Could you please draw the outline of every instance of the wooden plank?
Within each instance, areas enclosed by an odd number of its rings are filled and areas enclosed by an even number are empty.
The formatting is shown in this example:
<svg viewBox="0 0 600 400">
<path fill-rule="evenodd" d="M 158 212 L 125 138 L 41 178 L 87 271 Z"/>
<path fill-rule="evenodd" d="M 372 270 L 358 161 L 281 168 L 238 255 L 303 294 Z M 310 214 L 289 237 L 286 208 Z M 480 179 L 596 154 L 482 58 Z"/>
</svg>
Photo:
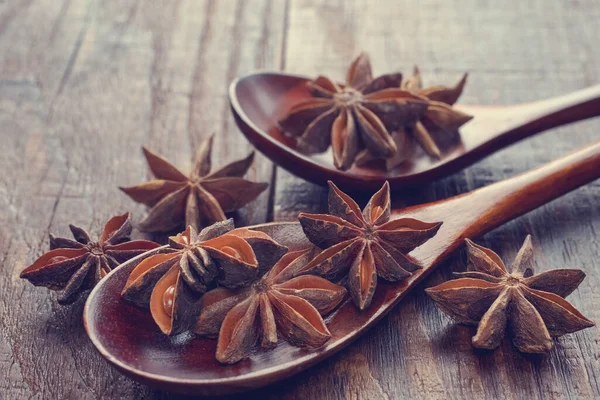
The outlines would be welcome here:
<svg viewBox="0 0 600 400">
<path fill-rule="evenodd" d="M 216 165 L 244 156 L 251 148 L 235 129 L 226 98 L 228 82 L 237 75 L 259 67 L 277 68 L 280 63 L 285 3 L 267 1 L 229 2 L 185 0 L 169 2 L 70 0 L 6 2 L 0 5 L 0 128 L 5 149 L 0 157 L 0 163 L 8 173 L 1 176 L 0 246 L 3 269 L 0 282 L 4 307 L 0 307 L 0 365 L 0 398 L 123 398 L 160 396 L 157 392 L 137 384 L 110 368 L 89 343 L 81 322 L 83 300 L 70 307 L 60 307 L 46 290 L 32 287 L 17 277 L 21 270 L 47 249 L 47 233 L 68 234 L 68 223 L 78 224 L 97 235 L 108 216 L 131 209 L 139 219 L 146 211 L 118 191 L 117 186 L 141 183 L 149 174 L 139 146 L 146 144 L 183 167 L 189 163 L 195 147 L 210 132 L 218 132 L 213 159 Z M 268 192 L 236 217 L 241 224 L 263 222 L 267 217 Z M 272 166 L 260 156 L 249 174 L 251 180 L 271 181 Z"/>
<path fill-rule="evenodd" d="M 286 71 L 312 75 L 325 73 L 342 80 L 348 62 L 363 49 L 370 52 L 376 74 L 398 70 L 408 73 L 418 64 L 427 83 L 453 83 L 465 70 L 471 74 L 462 102 L 480 104 L 508 104 L 545 98 L 585 87 L 600 82 L 599 56 L 594 52 L 593 19 L 600 11 L 599 5 L 588 2 L 535 1 L 518 3 L 502 9 L 492 2 L 471 1 L 447 2 L 430 0 L 413 2 L 299 0 L 291 4 L 285 61 Z M 294 398 L 299 393 L 313 395 L 325 392 L 332 398 L 592 398 L 600 396 L 600 364 L 597 359 L 598 328 L 594 328 L 560 338 L 550 355 L 538 357 L 520 355 L 507 339 L 496 352 L 474 351 L 469 344 L 474 329 L 455 325 L 438 311 L 422 289 L 451 278 L 450 271 L 464 269 L 465 257 L 459 253 L 443 266 L 375 328 L 340 355 L 306 373 L 269 398 Z M 600 278 L 595 257 L 599 252 L 597 199 L 600 194 L 600 183 L 596 182 L 496 230 L 478 241 L 493 248 L 510 262 L 528 232 L 534 235 L 537 270 L 566 267 L 583 268 L 589 276 L 569 300 L 591 319 L 598 320 L 598 294 L 593 292 Z M 413 204 L 443 198 L 474 189 L 533 168 L 597 139 L 600 121 L 591 120 L 548 132 L 498 153 L 463 172 L 438 182 L 394 194 L 397 204 Z M 275 209 L 275 219 L 294 219 L 299 211 L 326 212 L 325 190 L 278 170 Z M 362 193 L 362 205 L 370 194 Z"/>
</svg>

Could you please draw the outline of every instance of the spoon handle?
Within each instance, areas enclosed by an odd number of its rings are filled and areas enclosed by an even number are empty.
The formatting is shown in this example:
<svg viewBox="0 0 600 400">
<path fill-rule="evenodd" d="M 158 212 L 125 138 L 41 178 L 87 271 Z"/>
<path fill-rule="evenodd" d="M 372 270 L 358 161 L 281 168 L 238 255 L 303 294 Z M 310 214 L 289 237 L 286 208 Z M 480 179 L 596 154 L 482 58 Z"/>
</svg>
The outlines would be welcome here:
<svg viewBox="0 0 600 400">
<path fill-rule="evenodd" d="M 461 244 L 464 238 L 477 236 L 485 233 L 556 198 L 600 177 L 600 141 L 576 152 L 532 170 L 506 180 L 448 199 L 428 204 L 395 211 L 398 216 L 410 216 L 429 221 L 443 221 L 443 225 L 437 235 L 442 243 L 421 246 L 415 250 L 414 256 L 427 266 L 435 265 L 449 253 Z"/>
<path fill-rule="evenodd" d="M 476 222 L 469 227 L 469 234 L 476 236 L 492 229 L 532 210 L 585 184 L 600 178 L 600 141 L 592 145 L 530 171 L 498 183 L 476 191 L 473 199 L 477 205 L 479 215 Z"/>
<path fill-rule="evenodd" d="M 600 85 L 596 85 L 572 93 L 544 100 L 528 103 L 498 107 L 456 105 L 457 108 L 469 113 L 473 113 L 476 117 L 461 129 L 463 142 L 467 148 L 471 149 L 472 156 L 476 153 L 480 154 L 473 159 L 479 159 L 490 153 L 533 135 L 559 126 L 593 117 L 600 116 Z"/>
<path fill-rule="evenodd" d="M 536 131 L 541 131 L 549 129 L 565 124 L 593 117 L 600 116 L 600 85 L 596 85 L 564 95 L 531 103 L 524 106 L 521 112 L 531 120 L 529 124 L 524 125 L 522 129 L 530 129 Z"/>
</svg>

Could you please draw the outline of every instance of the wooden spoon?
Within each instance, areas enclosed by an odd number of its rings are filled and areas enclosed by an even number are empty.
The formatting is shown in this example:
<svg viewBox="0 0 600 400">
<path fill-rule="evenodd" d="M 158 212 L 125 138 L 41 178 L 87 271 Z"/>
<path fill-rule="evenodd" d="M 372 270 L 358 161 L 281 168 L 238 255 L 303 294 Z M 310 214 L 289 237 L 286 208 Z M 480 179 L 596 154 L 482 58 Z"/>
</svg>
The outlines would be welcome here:
<svg viewBox="0 0 600 400">
<path fill-rule="evenodd" d="M 297 151 L 293 140 L 283 134 L 277 127 L 277 122 L 286 112 L 290 106 L 310 96 L 305 84 L 309 78 L 278 73 L 263 72 L 251 74 L 236 80 L 230 86 L 230 103 L 238 126 L 252 144 L 274 162 L 296 175 L 309 181 L 323 185 L 330 179 L 345 190 L 378 189 L 387 179 L 393 189 L 408 185 L 427 182 L 449 175 L 515 142 L 542 131 L 565 124 L 600 115 L 600 85 L 595 86 L 566 95 L 532 103 L 504 106 L 483 106 L 455 105 L 459 109 L 475 117 L 460 129 L 460 135 L 446 143 L 439 143 L 442 154 L 441 159 L 434 159 L 420 151 L 416 151 L 414 160 L 402 164 L 389 172 L 382 167 L 353 167 L 347 171 L 339 171 L 334 166 L 330 149 L 326 153 L 308 156 Z"/>
<path fill-rule="evenodd" d="M 84 320 L 88 335 L 101 354 L 120 371 L 141 382 L 167 390 L 208 395 L 229 393 L 257 388 L 293 375 L 332 355 L 346 346 L 371 327 L 421 281 L 451 252 L 463 243 L 464 238 L 478 236 L 588 182 L 600 177 L 600 142 L 537 169 L 456 197 L 431 203 L 393 211 L 395 218 L 408 216 L 427 221 L 444 221 L 435 237 L 410 253 L 425 266 L 403 282 L 393 284 L 380 281 L 371 306 L 362 313 L 350 302 L 344 304 L 327 321 L 333 338 L 320 349 L 308 351 L 299 349 L 282 342 L 274 350 L 257 352 L 251 358 L 234 365 L 224 366 L 215 361 L 216 340 L 194 338 L 191 334 L 170 338 L 162 334 L 147 311 L 140 310 L 121 301 L 120 294 L 129 274 L 136 264 L 133 259 L 113 271 L 95 287 L 85 305 Z M 276 240 L 296 250 L 308 244 L 298 222 L 260 224 L 250 228 L 267 232 Z"/>
</svg>

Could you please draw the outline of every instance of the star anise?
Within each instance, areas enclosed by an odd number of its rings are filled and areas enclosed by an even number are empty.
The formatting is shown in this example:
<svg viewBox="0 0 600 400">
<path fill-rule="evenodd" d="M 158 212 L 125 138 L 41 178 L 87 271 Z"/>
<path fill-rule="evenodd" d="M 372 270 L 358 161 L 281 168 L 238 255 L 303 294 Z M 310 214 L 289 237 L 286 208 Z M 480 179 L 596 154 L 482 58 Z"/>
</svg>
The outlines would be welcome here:
<svg viewBox="0 0 600 400">
<path fill-rule="evenodd" d="M 312 254 L 312 250 L 289 252 L 268 272 L 251 286 L 242 290 L 234 291 L 224 288 L 218 288 L 206 293 L 202 299 L 202 310 L 194 330 L 197 334 L 212 337 L 218 336 L 216 359 L 222 363 L 232 364 L 249 357 L 253 349 L 259 344 L 261 348 L 272 348 L 277 345 L 278 333 L 292 345 L 309 348 L 320 347 L 329 340 L 330 334 L 321 316 L 328 314 L 340 304 L 347 292 L 344 288 L 317 276 L 306 275 L 294 277 L 295 273 L 306 264 Z"/>
<path fill-rule="evenodd" d="M 149 214 L 140 224 L 140 229 L 151 232 L 167 232 L 182 225 L 191 226 L 198 230 L 215 222 L 226 220 L 225 213 L 234 211 L 253 200 L 267 188 L 268 184 L 251 182 L 242 178 L 253 162 L 254 151 L 245 158 L 231 163 L 216 171 L 209 173 L 211 168 L 211 154 L 213 139 L 212 135 L 201 144 L 196 154 L 191 174 L 187 176 L 167 161 L 143 147 L 143 151 L 152 172 L 157 179 L 132 187 L 119 188 L 136 201 L 152 207 Z"/>
<path fill-rule="evenodd" d="M 532 263 L 533 251 L 531 243 L 531 236 L 528 235 L 509 272 L 498 255 L 491 250 L 477 245 L 467 239 L 466 243 L 471 267 L 471 271 L 455 274 L 462 277 L 425 290 L 442 310 L 459 323 L 478 325 L 477 334 L 471 339 L 474 347 L 488 349 L 493 349 L 499 346 L 508 326 L 514 344 L 520 351 L 528 353 L 540 353 L 549 351 L 553 344 L 552 338 L 593 326 L 593 322 L 587 319 L 569 303 L 563 299 L 576 289 L 585 277 L 584 271 L 574 269 L 557 269 L 533 275 Z"/>
<path fill-rule="evenodd" d="M 93 288 L 102 278 L 121 263 L 149 250 L 159 247 L 157 243 L 144 240 L 128 241 L 132 228 L 129 212 L 112 218 L 106 223 L 99 241 L 92 241 L 88 233 L 83 229 L 70 224 L 69 226 L 75 240 L 50 235 L 50 251 L 41 256 L 31 265 L 21 272 L 20 277 L 26 279 L 36 286 L 45 286 L 52 290 L 60 291 L 58 302 L 62 304 L 69 304 L 74 302 L 83 291 Z"/>
<path fill-rule="evenodd" d="M 234 230 L 233 219 L 212 224 L 198 234 L 191 225 L 184 232 L 169 238 L 170 252 L 154 255 L 142 261 L 131 273 L 122 292 L 122 298 L 142 308 L 149 308 L 156 323 L 165 334 L 172 335 L 188 330 L 198 316 L 201 297 L 214 282 L 229 288 L 234 288 L 247 285 L 271 267 L 281 256 L 287 252 L 287 248 L 278 244 L 264 233 L 243 228 Z"/>
<path fill-rule="evenodd" d="M 427 108 L 427 99 L 400 88 L 402 73 L 387 74 L 373 79 L 371 65 L 368 54 L 362 53 L 353 62 L 347 72 L 345 84 L 339 84 L 323 75 L 307 84 L 313 97 L 294 105 L 280 122 L 281 129 L 298 138 L 298 149 L 306 153 L 315 153 L 324 152 L 331 144 L 335 167 L 344 170 L 350 168 L 359 152 L 365 148 L 375 157 L 391 157 L 398 150 L 389 133 L 417 120 Z"/>
<path fill-rule="evenodd" d="M 428 99 L 427 109 L 418 119 L 405 124 L 392 132 L 392 138 L 396 145 L 397 150 L 391 157 L 385 158 L 387 170 L 392 169 L 411 157 L 413 152 L 411 138 L 414 138 L 428 155 L 435 158 L 441 158 L 441 153 L 430 132 L 438 130 L 448 133 L 455 132 L 473 117 L 452 107 L 461 95 L 468 77 L 466 73 L 454 87 L 438 85 L 423 88 L 421 77 L 419 70 L 416 66 L 412 77 L 402 82 L 401 88 L 414 94 Z M 357 156 L 357 164 L 362 165 L 369 161 L 383 157 L 378 156 L 366 149 Z"/>
<path fill-rule="evenodd" d="M 303 268 L 301 272 L 323 276 L 329 279 L 336 280 L 347 274 L 347 285 L 355 305 L 362 310 L 369 306 L 376 288 L 378 276 L 388 281 L 400 281 L 421 267 L 406 254 L 436 234 L 442 223 L 428 223 L 409 218 L 390 219 L 390 198 L 388 182 L 372 197 L 362 212 L 354 200 L 340 190 L 330 181 L 330 186 L 328 202 L 330 214 L 313 214 L 301 213 L 298 217 L 306 235 L 311 242 L 324 250 Z"/>
</svg>

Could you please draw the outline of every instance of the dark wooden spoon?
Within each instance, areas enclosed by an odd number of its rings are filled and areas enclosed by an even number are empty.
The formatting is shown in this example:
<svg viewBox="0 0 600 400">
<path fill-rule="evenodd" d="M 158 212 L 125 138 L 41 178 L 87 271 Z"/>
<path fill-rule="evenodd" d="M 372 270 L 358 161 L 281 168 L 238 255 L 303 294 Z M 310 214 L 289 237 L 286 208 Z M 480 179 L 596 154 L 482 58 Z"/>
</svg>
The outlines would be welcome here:
<svg viewBox="0 0 600 400">
<path fill-rule="evenodd" d="M 385 180 L 389 181 L 392 189 L 414 184 L 428 182 L 451 174 L 517 141 L 542 131 L 565 124 L 600 115 L 600 85 L 595 86 L 562 96 L 532 103 L 504 106 L 484 106 L 456 105 L 457 108 L 474 116 L 472 120 L 462 127 L 459 135 L 448 143 L 439 143 L 443 155 L 438 161 L 419 151 L 414 159 L 386 172 L 382 167 L 353 167 L 347 171 L 340 171 L 334 167 L 331 151 L 321 154 L 307 156 L 295 150 L 294 141 L 284 135 L 277 127 L 277 122 L 285 113 L 290 106 L 310 96 L 305 84 L 309 78 L 278 73 L 252 73 L 236 80 L 230 86 L 230 103 L 238 126 L 252 144 L 274 162 L 294 174 L 309 181 L 324 185 L 329 179 L 346 190 L 379 189 Z"/>
<path fill-rule="evenodd" d="M 120 299 L 121 290 L 135 264 L 133 260 L 125 263 L 102 280 L 91 293 L 85 306 L 84 321 L 88 335 L 101 354 L 119 370 L 137 380 L 162 389 L 197 394 L 223 394 L 257 388 L 293 375 L 332 355 L 352 342 L 380 319 L 443 260 L 447 255 L 463 243 L 464 238 L 478 236 L 559 196 L 600 177 L 600 142 L 537 169 L 465 194 L 444 200 L 394 211 L 394 217 L 409 216 L 426 221 L 444 221 L 436 236 L 410 254 L 425 266 L 405 281 L 395 284 L 380 282 L 371 306 L 363 312 L 358 311 L 352 303 L 346 303 L 327 320 L 333 338 L 323 347 L 309 352 L 281 343 L 274 350 L 257 352 L 251 358 L 230 366 L 220 365 L 215 359 L 216 340 L 202 339 L 184 334 L 171 339 L 162 334 L 147 312 L 128 305 Z M 259 224 L 251 227 L 268 233 L 276 240 L 294 249 L 308 245 L 299 224 L 294 222 Z"/>
</svg>

